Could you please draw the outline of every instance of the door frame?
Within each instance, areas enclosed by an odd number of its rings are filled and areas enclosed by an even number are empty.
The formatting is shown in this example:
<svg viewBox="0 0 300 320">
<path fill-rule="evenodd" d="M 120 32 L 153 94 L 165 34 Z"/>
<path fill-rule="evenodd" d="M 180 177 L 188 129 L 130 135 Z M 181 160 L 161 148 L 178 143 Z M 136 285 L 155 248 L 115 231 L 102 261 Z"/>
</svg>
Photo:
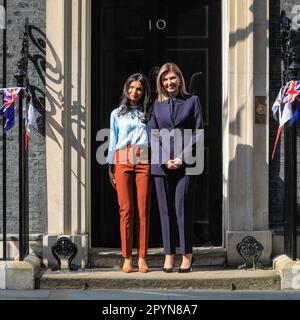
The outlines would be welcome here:
<svg viewBox="0 0 300 320">
<path fill-rule="evenodd" d="M 223 166 L 222 175 L 223 179 L 222 184 L 223 197 L 222 210 L 222 248 L 226 247 L 225 235 L 228 225 L 227 225 L 229 210 L 229 198 L 227 197 L 228 191 L 229 178 L 228 174 L 229 158 L 229 116 L 225 117 L 224 118 L 225 110 L 229 110 L 229 102 L 228 95 L 229 85 L 228 81 L 229 65 L 229 36 L 230 32 L 228 14 L 229 16 L 229 0 L 221 0 L 221 15 L 222 23 L 221 21 L 222 45 L 222 94 L 222 138 Z"/>
<path fill-rule="evenodd" d="M 229 153 L 229 116 L 224 117 L 224 110 L 228 110 L 228 87 L 229 89 L 228 74 L 229 48 L 229 23 L 228 14 L 229 0 L 221 0 L 221 17 L 222 47 L 222 94 L 221 92 L 222 98 L 222 144 L 223 160 L 222 169 L 223 193 L 222 216 L 222 243 L 221 247 L 225 248 L 225 232 L 227 229 L 227 223 L 226 223 L 229 211 L 229 200 L 227 196 L 229 180 L 228 179 Z M 86 166 L 87 185 L 86 192 L 86 207 L 88 218 L 89 247 L 89 249 L 92 249 L 92 236 L 91 234 L 92 230 L 91 226 L 92 212 L 91 205 L 92 201 L 91 178 L 91 159 L 92 155 L 91 150 L 91 141 L 96 137 L 91 137 L 91 112 L 92 114 L 91 97 L 92 93 L 91 88 L 92 61 L 91 57 L 92 45 L 91 37 L 92 21 L 92 15 L 91 10 L 92 6 L 91 1 L 88 1 L 88 14 L 86 31 L 87 29 L 87 58 L 86 65 L 88 77 L 86 90 L 87 92 L 88 102 L 86 142 L 87 157 Z"/>
</svg>

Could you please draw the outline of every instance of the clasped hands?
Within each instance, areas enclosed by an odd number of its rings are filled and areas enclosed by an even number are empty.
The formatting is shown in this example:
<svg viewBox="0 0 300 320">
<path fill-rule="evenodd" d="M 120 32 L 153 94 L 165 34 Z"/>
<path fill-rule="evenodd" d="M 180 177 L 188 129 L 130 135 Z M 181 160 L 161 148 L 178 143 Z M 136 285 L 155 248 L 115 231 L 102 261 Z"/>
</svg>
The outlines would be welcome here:
<svg viewBox="0 0 300 320">
<path fill-rule="evenodd" d="M 166 167 L 170 170 L 175 170 L 179 169 L 182 165 L 182 160 L 178 158 L 177 158 L 173 160 L 169 160 L 166 164 Z"/>
</svg>

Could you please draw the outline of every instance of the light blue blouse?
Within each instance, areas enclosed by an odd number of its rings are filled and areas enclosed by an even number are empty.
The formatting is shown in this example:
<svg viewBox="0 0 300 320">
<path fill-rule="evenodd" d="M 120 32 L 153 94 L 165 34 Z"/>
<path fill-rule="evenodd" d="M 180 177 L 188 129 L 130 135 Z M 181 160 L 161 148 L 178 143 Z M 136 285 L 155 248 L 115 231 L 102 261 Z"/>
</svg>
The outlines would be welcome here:
<svg viewBox="0 0 300 320">
<path fill-rule="evenodd" d="M 139 106 L 133 109 L 125 115 L 119 116 L 119 113 L 122 107 L 120 107 L 112 111 L 110 119 L 110 137 L 109 148 L 107 157 L 106 162 L 108 164 L 114 164 L 114 158 L 116 150 L 123 149 L 127 147 L 127 145 L 142 146 L 147 146 L 149 145 L 147 132 L 146 128 L 146 124 L 142 122 L 144 115 Z"/>
</svg>

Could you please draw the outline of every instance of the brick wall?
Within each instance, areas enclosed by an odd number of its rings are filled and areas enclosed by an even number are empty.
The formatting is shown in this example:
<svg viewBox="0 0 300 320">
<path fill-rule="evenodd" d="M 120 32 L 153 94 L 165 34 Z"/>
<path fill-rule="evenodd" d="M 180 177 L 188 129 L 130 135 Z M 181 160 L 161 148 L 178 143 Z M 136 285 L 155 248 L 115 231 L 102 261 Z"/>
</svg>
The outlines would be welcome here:
<svg viewBox="0 0 300 320">
<path fill-rule="evenodd" d="M 292 19 L 296 15 L 292 13 L 293 7 L 300 4 L 298 0 L 270 0 L 270 104 L 272 105 L 281 86 L 282 65 L 281 56 L 280 16 L 281 10 L 285 10 L 288 17 Z M 281 139 L 278 145 L 275 160 L 270 161 L 269 200 L 270 227 L 275 229 L 283 227 L 284 215 L 284 135 L 282 134 Z M 277 131 L 278 125 L 273 119 L 271 111 L 270 114 L 270 155 L 271 155 Z M 294 30 L 298 33 L 296 39 L 298 57 L 300 58 L 300 30 Z M 300 136 L 299 123 L 298 125 L 298 136 L 297 140 L 298 150 L 298 164 L 300 159 Z M 300 205 L 300 174 L 298 169 L 298 193 L 297 191 L 298 202 Z M 299 221 L 300 223 L 300 206 L 298 206 L 298 211 Z M 298 22 L 300 25 L 300 18 Z"/>
<path fill-rule="evenodd" d="M 30 32 L 30 56 L 29 69 L 30 89 L 34 99 L 35 114 L 37 119 L 39 132 L 32 130 L 30 134 L 29 149 L 29 199 L 30 233 L 42 233 L 46 232 L 47 223 L 46 204 L 46 174 L 45 151 L 45 91 L 44 87 L 45 55 L 45 29 L 46 19 L 45 15 L 46 7 L 46 0 L 14 0 L 8 2 L 7 15 L 8 19 L 7 34 L 7 85 L 15 86 L 16 82 L 13 75 L 17 70 L 17 62 L 20 57 L 21 46 L 24 29 L 25 18 L 29 16 Z M 18 200 L 19 196 L 18 181 L 18 124 L 7 135 L 7 203 L 8 233 L 18 233 Z M 2 231 L 2 136 L 0 136 L 0 234 Z M 0 32 L 0 83 L 2 88 L 2 54 L 3 50 L 2 43 L 2 32 Z"/>
</svg>

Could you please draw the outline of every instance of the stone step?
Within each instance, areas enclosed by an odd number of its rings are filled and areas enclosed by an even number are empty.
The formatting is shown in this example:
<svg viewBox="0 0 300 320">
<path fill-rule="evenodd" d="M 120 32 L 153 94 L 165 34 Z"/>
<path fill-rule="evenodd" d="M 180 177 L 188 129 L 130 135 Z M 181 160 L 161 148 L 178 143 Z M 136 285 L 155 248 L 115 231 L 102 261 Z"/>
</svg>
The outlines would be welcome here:
<svg viewBox="0 0 300 320">
<path fill-rule="evenodd" d="M 120 249 L 94 248 L 89 252 L 89 268 L 112 268 L 121 267 L 123 263 L 123 258 Z M 199 267 L 204 266 L 223 266 L 226 262 L 226 249 L 222 247 L 197 247 L 193 249 L 194 260 L 195 259 L 194 265 Z M 150 248 L 148 251 L 147 262 L 150 267 L 161 267 L 164 262 L 164 253 L 162 248 Z M 181 260 L 181 256 L 176 254 L 174 264 L 179 265 Z M 136 264 L 137 262 L 136 254 L 136 250 L 133 250 L 133 263 Z"/>
<path fill-rule="evenodd" d="M 133 273 L 125 274 L 119 269 L 92 269 L 75 272 L 54 272 L 47 270 L 42 272 L 37 282 L 38 289 L 111 289 L 115 290 L 130 289 L 158 290 L 173 289 L 224 290 L 280 290 L 280 285 L 281 281 L 279 273 L 273 270 L 248 270 L 228 269 L 216 267 L 194 268 L 192 272 L 184 274 L 180 274 L 176 272 L 165 274 L 160 269 L 151 268 L 151 272 L 146 274 L 140 273 L 135 269 Z"/>
</svg>

